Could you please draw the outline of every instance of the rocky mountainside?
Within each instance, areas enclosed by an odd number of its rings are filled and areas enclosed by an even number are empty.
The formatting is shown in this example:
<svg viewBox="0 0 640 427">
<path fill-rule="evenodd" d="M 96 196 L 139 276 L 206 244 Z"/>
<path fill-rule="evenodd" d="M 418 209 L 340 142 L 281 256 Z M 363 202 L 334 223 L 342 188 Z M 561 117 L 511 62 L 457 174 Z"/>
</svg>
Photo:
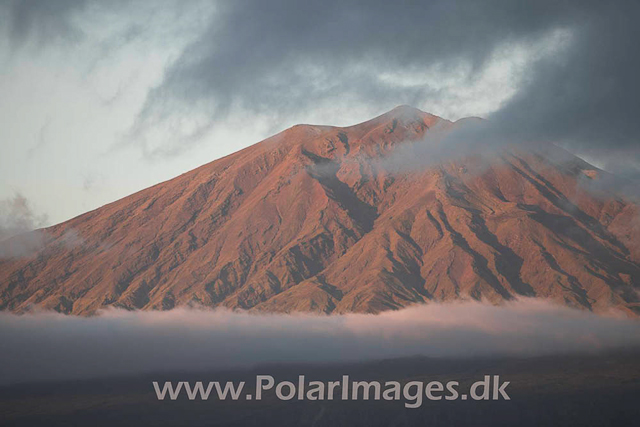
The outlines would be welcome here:
<svg viewBox="0 0 640 427">
<path fill-rule="evenodd" d="M 500 150 L 490 160 L 467 156 L 405 169 L 390 161 L 396 152 L 435 131 L 457 125 L 410 107 L 399 107 L 381 116 L 351 127 L 299 125 L 231 155 L 53 227 L 38 231 L 42 244 L 32 254 L 0 260 L 0 309 L 22 312 L 35 305 L 84 316 L 108 305 L 133 309 L 169 309 L 182 305 L 200 305 L 280 312 L 307 311 L 331 313 L 378 312 L 423 302 L 473 298 L 495 303 L 520 296 L 549 298 L 571 306 L 602 312 L 612 307 L 640 314 L 640 206 L 618 195 L 588 189 L 590 183 L 602 179 L 606 173 L 551 145 L 523 146 Z M 26 236 L 19 236 L 2 244 L 15 245 Z"/>
</svg>

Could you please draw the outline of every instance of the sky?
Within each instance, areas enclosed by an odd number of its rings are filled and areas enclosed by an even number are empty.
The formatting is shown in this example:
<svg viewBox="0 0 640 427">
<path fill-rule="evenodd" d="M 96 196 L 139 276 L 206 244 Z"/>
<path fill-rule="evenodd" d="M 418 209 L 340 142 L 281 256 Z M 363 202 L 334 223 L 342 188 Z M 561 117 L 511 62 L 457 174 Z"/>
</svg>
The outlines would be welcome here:
<svg viewBox="0 0 640 427">
<path fill-rule="evenodd" d="M 640 27 L 636 24 L 640 6 L 634 1 L 403 1 L 318 1 L 310 2 L 245 0 L 227 1 L 182 1 L 0 0 L 0 119 L 0 238 L 28 229 L 58 223 L 236 151 L 298 123 L 349 125 L 364 121 L 404 103 L 451 120 L 477 115 L 491 122 L 489 137 L 514 141 L 552 141 L 609 171 L 630 176 L 640 176 L 640 86 L 638 82 Z"/>
</svg>

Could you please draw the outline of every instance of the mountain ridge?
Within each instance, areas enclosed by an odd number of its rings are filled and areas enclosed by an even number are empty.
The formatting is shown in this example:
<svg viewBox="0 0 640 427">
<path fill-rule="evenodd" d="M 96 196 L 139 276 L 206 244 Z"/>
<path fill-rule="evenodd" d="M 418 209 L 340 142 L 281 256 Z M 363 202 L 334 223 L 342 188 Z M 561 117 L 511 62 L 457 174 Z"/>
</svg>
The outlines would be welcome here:
<svg viewBox="0 0 640 427">
<path fill-rule="evenodd" d="M 0 260 L 0 309 L 22 312 L 34 305 L 73 314 L 87 315 L 110 305 L 130 309 L 168 309 L 185 304 L 279 312 L 308 311 L 329 313 L 376 312 L 426 302 L 473 298 L 495 303 L 520 297 L 541 297 L 588 310 L 605 311 L 613 307 L 634 315 L 639 312 L 640 256 L 639 206 L 623 197 L 585 190 L 584 182 L 598 181 L 604 172 L 558 148 L 546 144 L 532 148 L 517 146 L 496 152 L 493 159 L 481 162 L 472 154 L 446 159 L 415 170 L 395 171 L 382 161 L 398 153 L 398 147 L 422 141 L 434 127 L 445 132 L 455 123 L 408 106 L 400 106 L 373 119 L 348 127 L 296 125 L 249 147 L 47 229 L 43 248 L 25 258 Z"/>
</svg>

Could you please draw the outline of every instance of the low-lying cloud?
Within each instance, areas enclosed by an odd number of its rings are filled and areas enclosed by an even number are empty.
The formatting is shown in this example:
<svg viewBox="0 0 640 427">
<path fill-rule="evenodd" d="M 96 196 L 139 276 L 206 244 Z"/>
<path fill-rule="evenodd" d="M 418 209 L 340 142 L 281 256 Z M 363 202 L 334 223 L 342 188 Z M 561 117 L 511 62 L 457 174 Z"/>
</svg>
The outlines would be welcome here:
<svg viewBox="0 0 640 427">
<path fill-rule="evenodd" d="M 121 310 L 107 310 L 94 317 L 75 317 L 49 312 L 21 315 L 0 312 L 0 341 L 4 344 L 0 359 L 0 377 L 3 384 L 40 380 L 88 378 L 166 371 L 199 371 L 251 366 L 264 363 L 335 362 L 357 361 L 420 355 L 459 358 L 496 355 L 528 356 L 572 352 L 592 352 L 640 345 L 640 322 L 618 314 L 603 316 L 559 306 L 538 300 L 522 300 L 498 307 L 475 302 L 422 305 L 377 315 L 353 314 L 327 316 L 306 314 L 283 315 L 182 308 L 166 312 L 133 312 Z"/>
</svg>

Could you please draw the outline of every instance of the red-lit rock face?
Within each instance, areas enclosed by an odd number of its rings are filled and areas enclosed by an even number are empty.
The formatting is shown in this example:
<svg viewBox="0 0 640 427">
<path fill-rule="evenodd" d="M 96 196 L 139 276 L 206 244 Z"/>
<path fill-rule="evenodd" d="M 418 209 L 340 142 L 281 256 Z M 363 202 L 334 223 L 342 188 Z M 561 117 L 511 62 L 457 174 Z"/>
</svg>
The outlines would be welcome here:
<svg viewBox="0 0 640 427">
<path fill-rule="evenodd" d="M 487 161 L 468 156 L 402 171 L 389 170 L 382 159 L 388 158 L 402 145 L 423 138 L 433 126 L 450 127 L 450 122 L 409 107 L 400 107 L 373 120 L 347 128 L 299 125 L 243 150 L 46 230 L 46 247 L 27 258 L 0 261 L 0 308 L 21 312 L 33 304 L 84 316 L 106 306 L 146 309 L 165 309 L 192 304 L 279 312 L 310 311 L 331 313 L 378 312 L 423 302 L 473 298 L 495 303 L 519 296 L 548 298 L 568 305 L 603 311 L 613 306 L 637 314 L 639 295 L 633 287 L 640 287 L 640 221 L 638 206 L 618 196 L 587 192 L 580 182 L 599 179 L 605 173 L 554 147 L 537 147 L 536 153 L 523 147 L 502 150 Z M 71 232 L 76 237 L 73 244 L 62 243 Z"/>
</svg>

